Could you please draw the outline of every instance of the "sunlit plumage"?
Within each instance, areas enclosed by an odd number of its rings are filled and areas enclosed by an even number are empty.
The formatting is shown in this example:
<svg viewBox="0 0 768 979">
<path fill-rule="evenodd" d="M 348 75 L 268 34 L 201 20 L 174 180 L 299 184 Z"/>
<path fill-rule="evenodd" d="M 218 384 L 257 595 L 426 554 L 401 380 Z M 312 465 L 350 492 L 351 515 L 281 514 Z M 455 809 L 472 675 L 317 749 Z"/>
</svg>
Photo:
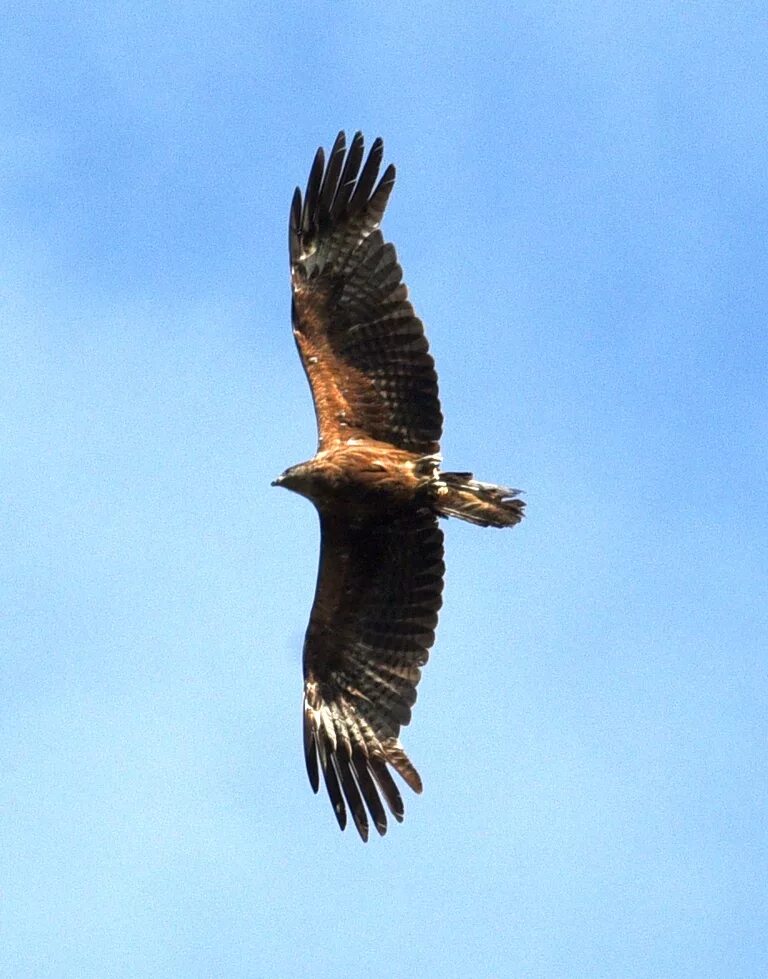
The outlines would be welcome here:
<svg viewBox="0 0 768 979">
<path fill-rule="evenodd" d="M 275 482 L 312 499 L 320 514 L 321 550 L 317 586 L 304 646 L 304 748 L 310 783 L 318 791 L 321 773 L 341 829 L 349 812 L 361 837 L 367 840 L 370 821 L 382 835 L 387 829 L 387 810 L 400 822 L 404 803 L 389 770 L 393 770 L 416 792 L 422 791 L 421 779 L 399 742 L 400 728 L 409 723 L 421 672 L 433 643 L 443 584 L 443 538 L 438 516 L 456 516 L 482 526 L 510 527 L 521 520 L 524 505 L 517 491 L 476 481 L 470 473 L 441 473 L 439 466 L 439 443 L 443 422 L 434 365 L 421 323 L 409 301 L 394 247 L 384 241 L 379 225 L 396 179 L 392 164 L 379 177 L 384 145 L 376 139 L 365 162 L 362 134 L 356 133 L 347 151 L 344 133 L 339 133 L 328 158 L 318 149 L 303 197 L 297 188 L 291 207 L 289 227 L 293 332 L 313 394 L 318 427 L 318 448 L 314 459 L 289 469 Z"/>
</svg>

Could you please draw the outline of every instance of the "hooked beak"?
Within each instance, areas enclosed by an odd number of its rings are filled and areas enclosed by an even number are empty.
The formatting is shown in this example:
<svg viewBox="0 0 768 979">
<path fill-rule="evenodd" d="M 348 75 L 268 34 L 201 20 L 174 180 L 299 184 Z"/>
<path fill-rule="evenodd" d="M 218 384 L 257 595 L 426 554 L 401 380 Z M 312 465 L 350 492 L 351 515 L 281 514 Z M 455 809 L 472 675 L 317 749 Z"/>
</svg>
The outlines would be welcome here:
<svg viewBox="0 0 768 979">
<path fill-rule="evenodd" d="M 282 475 L 275 479 L 271 482 L 271 486 L 275 487 L 276 486 L 281 486 L 283 478 Z"/>
</svg>

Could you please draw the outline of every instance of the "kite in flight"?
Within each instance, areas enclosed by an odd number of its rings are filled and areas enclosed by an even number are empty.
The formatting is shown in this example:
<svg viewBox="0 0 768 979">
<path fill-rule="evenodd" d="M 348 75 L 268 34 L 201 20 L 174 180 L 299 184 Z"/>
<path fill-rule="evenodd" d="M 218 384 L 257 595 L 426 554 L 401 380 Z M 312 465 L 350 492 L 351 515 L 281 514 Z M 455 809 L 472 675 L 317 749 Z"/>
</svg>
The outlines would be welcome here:
<svg viewBox="0 0 768 979">
<path fill-rule="evenodd" d="M 304 195 L 296 188 L 289 223 L 293 334 L 312 390 L 318 429 L 318 449 L 313 459 L 289 468 L 273 483 L 308 497 L 320 513 L 321 547 L 317 585 L 304 645 L 304 749 L 309 781 L 317 793 L 321 771 L 338 823 L 345 829 L 348 810 L 363 841 L 369 837 L 369 818 L 381 836 L 387 831 L 386 808 L 400 822 L 405 808 L 390 768 L 419 794 L 422 780 L 399 742 L 400 727 L 409 723 L 420 675 L 434 640 L 443 583 L 443 537 L 437 518 L 453 516 L 481 526 L 508 527 L 521 521 L 524 505 L 516 490 L 476 481 L 471 473 L 441 472 L 439 450 L 442 421 L 436 373 L 422 325 L 410 302 L 393 245 L 385 242 L 379 226 L 395 180 L 395 166 L 389 165 L 377 183 L 383 152 L 382 139 L 376 139 L 364 164 L 364 137 L 356 132 L 347 152 L 344 132 L 337 136 L 326 165 L 323 148 L 317 150 Z"/>
</svg>

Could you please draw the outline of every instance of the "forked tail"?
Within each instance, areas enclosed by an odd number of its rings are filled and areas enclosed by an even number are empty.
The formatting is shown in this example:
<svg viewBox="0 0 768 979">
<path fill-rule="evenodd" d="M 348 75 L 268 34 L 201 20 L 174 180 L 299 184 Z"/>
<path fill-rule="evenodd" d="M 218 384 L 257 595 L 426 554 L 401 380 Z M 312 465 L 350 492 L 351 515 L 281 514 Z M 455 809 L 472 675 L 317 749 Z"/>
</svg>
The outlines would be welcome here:
<svg viewBox="0 0 768 979">
<path fill-rule="evenodd" d="M 519 497 L 520 491 L 475 480 L 472 473 L 440 472 L 436 485 L 435 505 L 438 513 L 444 516 L 456 517 L 480 526 L 490 526 L 499 528 L 513 526 L 521 521 L 525 504 Z"/>
</svg>

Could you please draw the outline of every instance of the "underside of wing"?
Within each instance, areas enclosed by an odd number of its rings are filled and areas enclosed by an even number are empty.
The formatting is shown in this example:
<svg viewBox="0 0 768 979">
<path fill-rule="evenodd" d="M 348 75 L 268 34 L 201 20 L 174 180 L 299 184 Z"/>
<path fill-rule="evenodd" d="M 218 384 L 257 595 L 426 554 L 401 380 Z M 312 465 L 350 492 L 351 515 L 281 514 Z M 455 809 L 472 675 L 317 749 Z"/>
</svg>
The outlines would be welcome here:
<svg viewBox="0 0 768 979">
<path fill-rule="evenodd" d="M 399 742 L 400 727 L 409 723 L 421 672 L 432 644 L 440 606 L 444 571 L 442 535 L 434 515 L 427 508 L 390 513 L 385 520 L 321 513 L 322 546 L 317 588 L 304 648 L 304 745 L 308 773 L 314 791 L 318 790 L 321 771 L 340 827 L 345 829 L 348 810 L 362 839 L 368 839 L 369 818 L 382 836 L 387 828 L 386 806 L 397 821 L 403 820 L 403 800 L 389 770 L 394 769 L 414 791 L 421 792 L 421 779 Z"/>
<path fill-rule="evenodd" d="M 293 298 L 292 310 L 294 334 L 312 390 L 317 418 L 320 448 L 326 448 L 353 437 L 368 437 L 422 454 L 438 452 L 442 424 L 436 374 L 421 321 L 413 311 L 393 244 L 384 242 L 379 225 L 395 180 L 395 168 L 389 164 L 377 184 L 383 152 L 382 140 L 376 139 L 364 164 L 363 136 L 357 132 L 347 152 L 344 134 L 339 133 L 326 163 L 322 148 L 317 151 L 303 199 L 297 187 L 290 214 L 289 235 Z"/>
</svg>

